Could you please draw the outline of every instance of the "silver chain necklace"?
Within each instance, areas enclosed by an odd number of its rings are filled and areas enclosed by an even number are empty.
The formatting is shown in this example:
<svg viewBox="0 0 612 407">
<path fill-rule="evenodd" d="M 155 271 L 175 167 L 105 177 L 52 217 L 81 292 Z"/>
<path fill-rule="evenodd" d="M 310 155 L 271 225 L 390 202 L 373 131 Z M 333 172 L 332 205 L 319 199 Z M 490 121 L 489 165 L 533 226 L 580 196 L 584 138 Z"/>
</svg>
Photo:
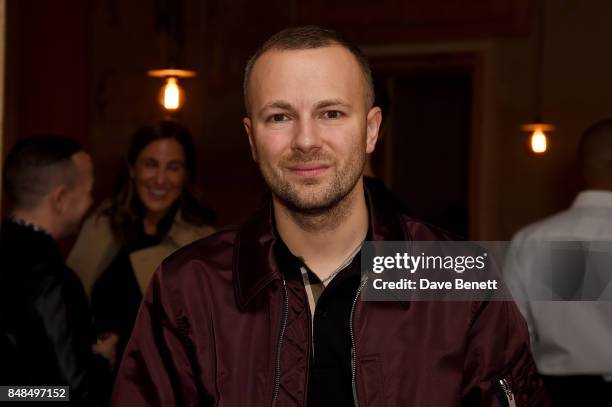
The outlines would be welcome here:
<svg viewBox="0 0 612 407">
<path fill-rule="evenodd" d="M 332 280 L 336 275 L 350 264 L 354 258 L 356 254 L 360 251 L 363 244 L 363 240 L 349 255 L 338 268 L 332 272 L 329 276 L 319 281 L 325 286 L 326 286 L 328 282 Z"/>
</svg>

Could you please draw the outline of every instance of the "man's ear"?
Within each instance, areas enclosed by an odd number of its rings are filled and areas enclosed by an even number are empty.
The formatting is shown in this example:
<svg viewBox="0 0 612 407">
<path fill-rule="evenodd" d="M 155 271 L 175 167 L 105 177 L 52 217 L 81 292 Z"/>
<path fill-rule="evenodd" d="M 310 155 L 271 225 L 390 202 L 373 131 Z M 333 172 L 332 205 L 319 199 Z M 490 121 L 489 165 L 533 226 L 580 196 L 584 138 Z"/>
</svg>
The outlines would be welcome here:
<svg viewBox="0 0 612 407">
<path fill-rule="evenodd" d="M 248 137 L 249 142 L 253 160 L 258 163 L 257 152 L 253 136 L 252 125 L 251 119 L 249 117 L 245 117 L 244 119 L 243 117 L 243 124 Z"/>
<path fill-rule="evenodd" d="M 50 192 L 49 197 L 53 210 L 56 214 L 60 214 L 68 210 L 67 205 L 67 195 L 68 189 L 66 185 L 62 184 L 57 186 Z"/>
<path fill-rule="evenodd" d="M 367 124 L 366 135 L 366 153 L 371 153 L 374 151 L 376 143 L 378 139 L 379 132 L 382 119 L 382 112 L 380 108 L 375 106 L 376 107 L 372 107 L 368 113 L 366 120 Z"/>
</svg>

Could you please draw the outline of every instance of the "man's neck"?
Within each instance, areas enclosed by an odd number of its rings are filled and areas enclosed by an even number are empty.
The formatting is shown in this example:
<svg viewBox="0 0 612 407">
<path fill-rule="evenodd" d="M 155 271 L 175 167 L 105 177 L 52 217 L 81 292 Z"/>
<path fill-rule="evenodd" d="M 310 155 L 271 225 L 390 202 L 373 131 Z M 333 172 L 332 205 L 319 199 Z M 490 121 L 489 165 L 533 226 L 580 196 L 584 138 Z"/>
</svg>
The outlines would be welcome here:
<svg viewBox="0 0 612 407">
<path fill-rule="evenodd" d="M 43 208 L 35 208 L 26 210 L 20 209 L 16 209 L 11 212 L 11 217 L 16 219 L 38 227 L 57 240 L 61 237 L 60 234 L 59 229 L 55 226 L 51 216 L 49 216 Z"/>
<path fill-rule="evenodd" d="M 320 279 L 324 279 L 333 273 L 364 240 L 368 230 L 368 213 L 364 195 L 363 184 L 361 179 L 354 189 L 337 205 L 324 213 L 313 215 L 298 213 L 290 210 L 274 198 L 274 213 L 277 229 L 282 239 L 293 254 L 301 258 Z"/>
</svg>

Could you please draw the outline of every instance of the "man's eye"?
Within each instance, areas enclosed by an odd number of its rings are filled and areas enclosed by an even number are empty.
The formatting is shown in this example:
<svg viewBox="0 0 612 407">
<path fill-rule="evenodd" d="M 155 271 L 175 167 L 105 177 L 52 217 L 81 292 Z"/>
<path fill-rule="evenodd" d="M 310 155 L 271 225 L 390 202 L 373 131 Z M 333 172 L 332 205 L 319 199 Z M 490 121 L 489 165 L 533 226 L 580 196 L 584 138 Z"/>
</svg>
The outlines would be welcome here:
<svg viewBox="0 0 612 407">
<path fill-rule="evenodd" d="M 328 119 L 337 119 L 341 117 L 342 115 L 343 114 L 339 111 L 327 111 L 324 113 L 324 117 Z"/>
<path fill-rule="evenodd" d="M 280 122 L 288 120 L 288 119 L 287 115 L 283 114 L 275 114 L 270 117 L 270 121 L 275 122 Z"/>
</svg>

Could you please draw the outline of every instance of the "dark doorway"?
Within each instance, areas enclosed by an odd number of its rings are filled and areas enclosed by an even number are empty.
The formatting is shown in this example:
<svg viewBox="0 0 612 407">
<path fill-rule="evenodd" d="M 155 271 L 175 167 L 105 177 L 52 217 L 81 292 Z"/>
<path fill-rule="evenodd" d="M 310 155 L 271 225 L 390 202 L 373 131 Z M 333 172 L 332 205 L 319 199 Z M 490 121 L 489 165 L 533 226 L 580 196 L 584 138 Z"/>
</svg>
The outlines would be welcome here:
<svg viewBox="0 0 612 407">
<path fill-rule="evenodd" d="M 457 72 L 429 72 L 395 73 L 375 72 L 377 90 L 386 118 L 384 124 L 384 140 L 372 159 L 374 169 L 406 206 L 413 216 L 463 237 L 469 236 L 469 207 L 470 147 L 470 127 L 472 108 L 472 74 L 464 69 Z"/>
</svg>

